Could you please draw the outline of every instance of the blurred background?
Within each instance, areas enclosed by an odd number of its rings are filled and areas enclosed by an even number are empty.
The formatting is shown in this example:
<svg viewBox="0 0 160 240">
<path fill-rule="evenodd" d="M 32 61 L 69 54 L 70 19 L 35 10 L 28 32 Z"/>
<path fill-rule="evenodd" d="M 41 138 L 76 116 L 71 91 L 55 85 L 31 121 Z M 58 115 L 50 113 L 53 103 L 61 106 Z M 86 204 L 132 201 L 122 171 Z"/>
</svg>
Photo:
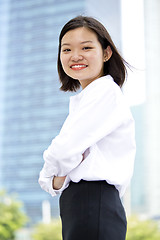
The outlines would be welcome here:
<svg viewBox="0 0 160 240">
<path fill-rule="evenodd" d="M 51 218 L 59 215 L 58 201 L 59 197 L 51 197 L 41 189 L 38 183 L 38 176 L 43 164 L 42 153 L 47 148 L 51 141 L 58 133 L 68 113 L 68 105 L 70 93 L 64 93 L 59 90 L 60 84 L 58 78 L 57 69 L 58 38 L 61 29 L 66 22 L 77 15 L 88 15 L 96 18 L 105 25 L 118 49 L 127 62 L 133 66 L 132 71 L 128 71 L 128 79 L 123 89 L 131 108 L 136 124 L 136 134 L 137 150 L 134 175 L 130 186 L 123 199 L 128 215 L 136 213 L 147 218 L 160 219 L 160 159 L 159 155 L 160 143 L 160 113 L 159 109 L 160 99 L 160 0 L 79 0 L 0 0 L 0 189 L 5 189 L 9 194 L 16 193 L 23 204 L 25 213 L 29 216 L 29 226 L 41 221 L 47 221 Z"/>
</svg>

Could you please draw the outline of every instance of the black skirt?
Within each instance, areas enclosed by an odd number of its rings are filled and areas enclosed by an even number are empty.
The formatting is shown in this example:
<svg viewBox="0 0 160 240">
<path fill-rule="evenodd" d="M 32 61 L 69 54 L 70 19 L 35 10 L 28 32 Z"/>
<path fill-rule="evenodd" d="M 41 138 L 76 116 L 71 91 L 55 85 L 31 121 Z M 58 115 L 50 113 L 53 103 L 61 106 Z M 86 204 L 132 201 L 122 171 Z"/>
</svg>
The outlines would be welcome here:
<svg viewBox="0 0 160 240">
<path fill-rule="evenodd" d="M 112 185 L 110 185 L 105 181 L 86 181 L 82 180 L 77 183 L 71 182 L 68 188 L 64 190 L 60 198 L 60 214 L 62 222 L 62 230 L 63 240 L 125 240 L 126 232 L 126 227 L 127 225 L 125 212 L 119 196 L 118 190 Z"/>
</svg>

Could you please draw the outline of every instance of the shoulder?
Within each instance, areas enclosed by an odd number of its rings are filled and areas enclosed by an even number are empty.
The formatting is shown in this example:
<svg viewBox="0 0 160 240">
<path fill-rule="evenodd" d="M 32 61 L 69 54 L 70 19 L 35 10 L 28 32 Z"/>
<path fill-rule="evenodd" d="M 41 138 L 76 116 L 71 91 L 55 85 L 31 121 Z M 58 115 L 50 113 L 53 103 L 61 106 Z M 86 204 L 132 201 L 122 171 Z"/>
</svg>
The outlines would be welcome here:
<svg viewBox="0 0 160 240">
<path fill-rule="evenodd" d="M 75 95 L 70 98 L 70 102 L 73 104 L 83 103 L 86 104 L 90 102 L 94 103 L 95 102 L 104 101 L 108 101 L 108 99 L 112 100 L 113 101 L 117 101 L 115 100 L 123 95 L 121 90 L 119 86 L 114 82 L 113 78 L 109 75 L 107 75 L 99 78 L 90 83 L 86 88 L 76 95 Z"/>
<path fill-rule="evenodd" d="M 85 92 L 85 88 L 84 91 L 84 95 L 85 95 L 91 92 L 91 93 L 95 92 L 100 94 L 111 91 L 112 92 L 121 92 L 121 90 L 119 86 L 114 82 L 113 78 L 109 75 L 105 76 L 104 76 L 95 80 L 90 84 L 87 87 Z M 83 90 L 82 93 L 83 95 Z"/>
<path fill-rule="evenodd" d="M 106 75 L 108 76 L 104 76 L 99 78 L 95 80 L 86 87 L 86 92 L 90 92 L 89 91 L 101 89 L 101 90 L 105 89 L 103 90 L 107 89 L 114 88 L 116 84 L 113 79 L 110 75 Z"/>
<path fill-rule="evenodd" d="M 109 75 L 105 76 L 104 76 L 95 80 L 84 89 L 80 94 L 82 99 L 93 99 L 106 98 L 106 99 L 110 97 L 112 98 L 116 98 L 123 95 L 121 90 L 119 86 L 114 82 L 113 78 Z"/>
</svg>

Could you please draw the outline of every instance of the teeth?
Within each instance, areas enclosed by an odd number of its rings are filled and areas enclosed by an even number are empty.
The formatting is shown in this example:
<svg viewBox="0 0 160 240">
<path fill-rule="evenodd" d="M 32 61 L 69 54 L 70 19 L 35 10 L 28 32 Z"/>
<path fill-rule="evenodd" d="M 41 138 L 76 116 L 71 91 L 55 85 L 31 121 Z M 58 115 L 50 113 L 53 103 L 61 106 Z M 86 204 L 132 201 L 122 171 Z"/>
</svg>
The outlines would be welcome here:
<svg viewBox="0 0 160 240">
<path fill-rule="evenodd" d="M 71 68 L 77 68 L 86 67 L 86 65 L 73 65 L 75 66 L 71 66 Z"/>
</svg>

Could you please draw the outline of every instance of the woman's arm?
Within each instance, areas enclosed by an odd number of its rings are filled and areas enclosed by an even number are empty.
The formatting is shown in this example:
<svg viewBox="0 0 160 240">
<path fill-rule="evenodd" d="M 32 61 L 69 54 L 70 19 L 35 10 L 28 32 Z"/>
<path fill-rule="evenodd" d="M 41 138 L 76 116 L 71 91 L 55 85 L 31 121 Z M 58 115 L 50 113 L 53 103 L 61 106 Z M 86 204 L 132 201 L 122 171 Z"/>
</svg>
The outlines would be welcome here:
<svg viewBox="0 0 160 240">
<path fill-rule="evenodd" d="M 57 190 L 61 189 L 63 185 L 66 178 L 66 176 L 60 177 L 56 176 L 58 177 L 55 176 L 52 181 L 52 185 L 53 189 Z M 84 154 L 82 154 L 83 157 L 82 162 L 84 159 Z"/>
<path fill-rule="evenodd" d="M 64 182 L 66 178 L 66 176 L 62 176 L 64 177 L 54 177 L 52 181 L 52 185 L 53 189 L 58 190 L 62 187 Z"/>
<path fill-rule="evenodd" d="M 82 97 L 75 112 L 69 115 L 64 124 L 58 136 L 53 139 L 51 144 L 45 152 L 43 156 L 45 161 L 47 173 L 51 176 L 65 176 L 80 164 L 83 158 L 83 152 L 91 146 L 112 132 L 118 127 L 122 124 L 126 117 L 128 118 L 128 113 L 122 102 L 122 96 L 117 99 L 117 95 L 120 95 L 120 88 L 118 94 L 116 89 L 120 87 L 113 85 L 116 84 L 111 82 L 104 84 L 100 84 L 94 88 L 89 92 Z M 104 79 L 103 81 L 108 82 Z"/>
<path fill-rule="evenodd" d="M 85 151 L 87 149 L 103 138 L 111 133 L 123 123 L 126 119 L 130 118 L 130 113 L 128 108 L 126 108 L 122 95 L 121 90 L 111 79 L 102 79 L 97 81 L 93 87 L 87 91 L 87 94 L 84 94 L 78 103 L 77 108 L 73 114 L 70 114 L 64 124 L 58 136 L 52 140 L 52 143 L 44 153 L 44 158 L 45 162 L 44 166 L 40 175 L 39 183 L 43 189 L 49 192 L 54 190 L 52 186 L 59 188 L 62 184 L 62 179 L 55 179 L 53 183 L 52 182 L 54 176 L 63 177 L 67 175 L 80 164 L 83 159 L 83 154 Z"/>
</svg>

